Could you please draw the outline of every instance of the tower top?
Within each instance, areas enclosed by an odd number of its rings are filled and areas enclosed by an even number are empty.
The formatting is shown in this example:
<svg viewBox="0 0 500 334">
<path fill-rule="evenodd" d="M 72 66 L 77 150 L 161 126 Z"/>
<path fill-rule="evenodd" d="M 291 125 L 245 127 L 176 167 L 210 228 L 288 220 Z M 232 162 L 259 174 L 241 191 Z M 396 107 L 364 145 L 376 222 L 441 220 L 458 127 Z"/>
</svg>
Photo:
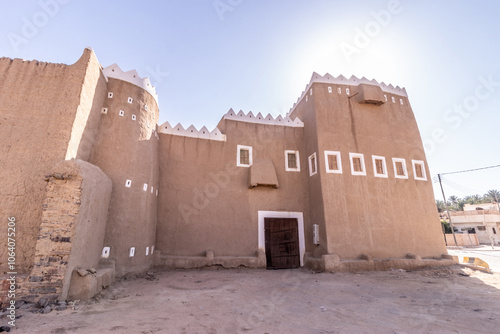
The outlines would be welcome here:
<svg viewBox="0 0 500 334">
<path fill-rule="evenodd" d="M 105 76 L 125 81 L 131 83 L 144 89 L 150 93 L 155 99 L 158 105 L 158 96 L 155 87 L 151 83 L 148 77 L 141 78 L 135 69 L 125 72 L 115 63 L 107 67 L 103 68 L 103 72 Z"/>
</svg>

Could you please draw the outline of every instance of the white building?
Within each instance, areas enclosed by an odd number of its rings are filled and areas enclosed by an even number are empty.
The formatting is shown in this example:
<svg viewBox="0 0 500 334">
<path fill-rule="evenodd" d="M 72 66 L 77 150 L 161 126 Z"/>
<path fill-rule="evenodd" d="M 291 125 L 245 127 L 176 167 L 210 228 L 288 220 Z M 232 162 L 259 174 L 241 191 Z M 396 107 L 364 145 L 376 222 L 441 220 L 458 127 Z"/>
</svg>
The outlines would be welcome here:
<svg viewBox="0 0 500 334">
<path fill-rule="evenodd" d="M 491 244 L 500 245 L 500 211 L 493 209 L 483 209 L 483 208 L 476 210 L 475 207 L 493 207 L 497 204 L 481 204 L 479 205 L 473 205 L 474 209 L 463 209 L 466 211 L 454 212 L 450 212 L 453 226 L 460 231 L 471 228 L 473 233 L 476 233 L 480 244 Z"/>
</svg>

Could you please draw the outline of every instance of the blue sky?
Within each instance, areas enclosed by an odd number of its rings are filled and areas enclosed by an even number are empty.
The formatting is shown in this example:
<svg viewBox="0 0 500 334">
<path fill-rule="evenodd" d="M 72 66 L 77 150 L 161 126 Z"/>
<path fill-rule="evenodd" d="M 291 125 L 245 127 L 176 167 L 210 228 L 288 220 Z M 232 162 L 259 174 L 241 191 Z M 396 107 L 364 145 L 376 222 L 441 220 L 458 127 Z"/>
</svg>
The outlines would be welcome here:
<svg viewBox="0 0 500 334">
<path fill-rule="evenodd" d="M 229 108 L 257 113 L 286 114 L 311 78 L 312 72 L 363 76 L 406 88 L 426 149 L 432 176 L 441 173 L 500 164 L 499 140 L 500 120 L 500 19 L 500 4 L 495 1 L 423 1 L 409 0 L 377 1 L 261 0 L 123 1 L 36 0 L 16 1 L 0 0 L 0 56 L 72 64 L 80 57 L 85 47 L 92 46 L 103 67 L 116 63 L 124 70 L 136 69 L 141 76 L 149 76 L 158 89 L 160 108 L 160 121 L 212 129 Z M 448 195 L 463 196 L 500 188 L 500 168 L 478 172 L 445 176 L 445 190 Z"/>
</svg>

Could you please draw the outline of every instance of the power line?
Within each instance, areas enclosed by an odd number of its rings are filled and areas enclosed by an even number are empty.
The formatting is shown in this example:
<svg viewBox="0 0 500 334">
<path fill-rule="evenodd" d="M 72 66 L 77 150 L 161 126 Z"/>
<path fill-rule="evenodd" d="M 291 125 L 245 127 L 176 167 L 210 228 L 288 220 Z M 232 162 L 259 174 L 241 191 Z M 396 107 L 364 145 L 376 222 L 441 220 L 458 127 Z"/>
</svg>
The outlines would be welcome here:
<svg viewBox="0 0 500 334">
<path fill-rule="evenodd" d="M 437 174 L 440 175 L 446 175 L 462 173 L 470 172 L 475 171 L 487 169 L 496 168 L 500 167 L 500 165 L 494 165 L 496 166 L 491 166 L 479 168 L 466 170 L 460 171 L 450 172 Z"/>
</svg>

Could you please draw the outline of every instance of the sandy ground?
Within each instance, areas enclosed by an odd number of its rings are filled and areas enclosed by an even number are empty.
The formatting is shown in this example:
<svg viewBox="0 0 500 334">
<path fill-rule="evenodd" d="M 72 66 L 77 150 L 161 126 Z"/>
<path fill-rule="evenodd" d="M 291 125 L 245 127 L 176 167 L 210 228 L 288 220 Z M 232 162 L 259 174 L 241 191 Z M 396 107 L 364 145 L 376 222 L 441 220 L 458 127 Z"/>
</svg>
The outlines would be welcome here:
<svg viewBox="0 0 500 334">
<path fill-rule="evenodd" d="M 272 271 L 260 269 L 239 269 L 229 270 L 217 268 L 198 270 L 152 271 L 153 276 L 131 277 L 118 281 L 95 300 L 77 303 L 75 308 L 43 314 L 36 314 L 23 310 L 18 310 L 22 316 L 11 333 L 167 333 L 397 333 L 500 333 L 500 274 L 487 274 L 456 266 L 449 268 L 404 272 L 398 271 L 351 273 L 315 273 L 306 269 Z"/>
</svg>

